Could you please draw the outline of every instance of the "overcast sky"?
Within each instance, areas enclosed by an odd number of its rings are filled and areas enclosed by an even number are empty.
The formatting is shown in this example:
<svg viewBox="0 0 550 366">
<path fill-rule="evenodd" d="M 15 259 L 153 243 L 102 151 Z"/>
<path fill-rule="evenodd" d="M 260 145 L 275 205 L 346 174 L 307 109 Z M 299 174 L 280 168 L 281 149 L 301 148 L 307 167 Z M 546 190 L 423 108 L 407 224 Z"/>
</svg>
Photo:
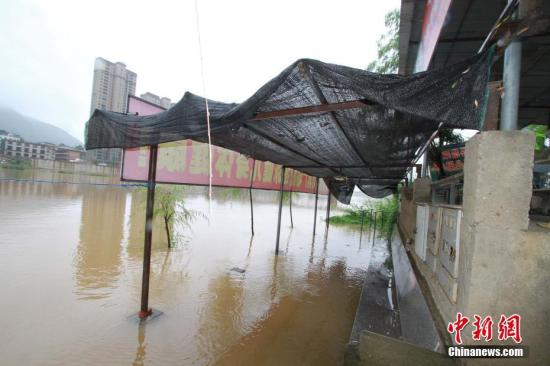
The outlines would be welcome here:
<svg viewBox="0 0 550 366">
<path fill-rule="evenodd" d="M 137 74 L 137 95 L 149 91 L 177 102 L 187 90 L 203 96 L 194 0 L 119 1 L 115 0 L 72 1 L 50 0 L 46 1 L 2 0 L 0 6 L 0 105 L 11 107 L 19 112 L 63 128 L 82 141 L 90 107 L 94 59 L 99 56 L 114 62 L 120 61 Z M 400 6 L 398 0 L 318 1 L 230 1 L 198 0 L 207 96 L 212 99 L 228 102 L 241 102 L 298 58 L 308 58 L 360 68 L 365 68 L 376 55 L 376 41 L 384 30 L 384 13 Z"/>
</svg>

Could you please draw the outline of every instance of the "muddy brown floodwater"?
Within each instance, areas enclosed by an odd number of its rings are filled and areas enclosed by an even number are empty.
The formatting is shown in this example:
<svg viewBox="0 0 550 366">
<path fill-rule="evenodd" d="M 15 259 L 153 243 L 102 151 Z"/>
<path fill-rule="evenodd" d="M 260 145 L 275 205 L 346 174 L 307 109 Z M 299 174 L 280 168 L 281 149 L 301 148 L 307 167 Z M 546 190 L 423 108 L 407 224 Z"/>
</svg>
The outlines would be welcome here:
<svg viewBox="0 0 550 366">
<path fill-rule="evenodd" d="M 143 193 L 134 188 L 107 186 L 0 181 L 0 363 L 4 365 L 294 365 L 337 365 L 342 363 L 370 253 L 370 245 L 364 241 L 360 246 L 358 232 L 332 226 L 326 239 L 324 233 L 324 198 L 320 200 L 316 238 L 312 241 L 313 195 L 293 196 L 294 229 L 290 228 L 288 204 L 284 206 L 281 236 L 281 256 L 273 255 L 277 213 L 277 192 L 254 191 L 255 237 L 250 237 L 250 211 L 247 191 L 215 190 L 210 213 L 208 199 L 200 188 L 189 189 L 186 199 L 188 207 L 202 211 L 209 219 L 198 219 L 175 248 L 168 250 L 161 225 L 154 226 L 150 304 L 164 315 L 141 325 L 130 317 L 139 309 L 144 219 Z M 31 172 L 11 174 L 19 178 L 105 183 L 111 180 L 99 177 L 78 177 Z M 7 177 L 11 173 L 0 170 L 0 176 Z M 246 271 L 239 274 L 233 266 Z"/>
</svg>

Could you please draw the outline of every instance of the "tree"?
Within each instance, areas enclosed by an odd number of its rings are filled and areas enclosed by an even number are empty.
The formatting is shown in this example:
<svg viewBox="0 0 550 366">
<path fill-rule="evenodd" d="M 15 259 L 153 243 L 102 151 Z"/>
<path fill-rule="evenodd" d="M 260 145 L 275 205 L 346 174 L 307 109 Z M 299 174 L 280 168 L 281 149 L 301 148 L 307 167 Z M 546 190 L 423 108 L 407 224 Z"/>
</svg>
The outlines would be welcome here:
<svg viewBox="0 0 550 366">
<path fill-rule="evenodd" d="M 400 9 L 395 9 L 385 14 L 385 22 L 386 32 L 381 36 L 377 42 L 378 54 L 377 60 L 371 62 L 367 67 L 368 71 L 385 74 L 397 73 L 399 65 L 399 36 L 400 14 Z"/>
<path fill-rule="evenodd" d="M 155 204 L 153 214 L 154 218 L 160 218 L 163 222 L 167 238 L 168 249 L 172 247 L 174 242 L 174 235 L 172 235 L 174 225 L 180 225 L 181 227 L 190 229 L 192 222 L 199 218 L 207 218 L 204 214 L 199 211 L 187 208 L 184 199 L 185 198 L 183 186 L 165 185 L 157 185 L 155 191 Z"/>
</svg>

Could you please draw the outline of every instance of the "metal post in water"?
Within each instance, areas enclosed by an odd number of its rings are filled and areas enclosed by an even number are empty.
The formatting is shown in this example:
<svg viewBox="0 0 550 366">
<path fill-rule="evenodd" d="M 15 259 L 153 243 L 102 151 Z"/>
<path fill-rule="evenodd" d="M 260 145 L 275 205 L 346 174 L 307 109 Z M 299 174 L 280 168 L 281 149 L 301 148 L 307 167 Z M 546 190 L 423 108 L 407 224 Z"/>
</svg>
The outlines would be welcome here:
<svg viewBox="0 0 550 366">
<path fill-rule="evenodd" d="M 286 168 L 283 165 L 281 173 L 280 189 L 279 202 L 278 218 L 277 231 L 276 242 L 276 246 L 275 253 L 278 255 L 279 251 L 280 231 L 281 225 L 282 205 L 283 201 L 283 191 L 284 187 L 285 171 Z"/>
<path fill-rule="evenodd" d="M 153 222 L 154 202 L 156 175 L 158 145 L 154 145 L 150 147 L 149 161 L 148 180 L 146 212 L 145 232 L 144 243 L 143 266 L 142 283 L 141 308 L 140 307 L 139 317 L 143 319 L 152 314 L 152 312 L 148 305 L 151 254 L 152 234 Z"/>
<path fill-rule="evenodd" d="M 375 211 L 374 214 L 374 219 L 373 228 L 374 226 L 373 235 L 373 244 L 375 243 L 376 235 L 376 225 L 377 213 L 379 212 Z"/>
<path fill-rule="evenodd" d="M 256 160 L 253 160 L 253 164 L 251 176 L 251 180 L 249 190 L 250 207 L 251 215 L 251 235 L 254 236 L 254 218 L 253 213 L 254 215 L 253 208 L 253 204 L 252 189 L 254 177 Z"/>
<path fill-rule="evenodd" d="M 501 115 L 500 130 L 517 130 L 518 126 L 519 91 L 521 75 L 521 67 L 522 45 L 519 38 L 514 38 L 505 49 L 504 57 L 503 78 L 504 94 L 501 106 Z M 514 14 L 514 19 L 517 15 L 517 10 Z M 509 3 L 514 0 L 508 0 Z"/>
<path fill-rule="evenodd" d="M 316 227 L 317 215 L 318 200 L 319 186 L 319 179 L 317 176 L 316 181 L 315 202 L 314 215 L 313 232 L 313 236 L 315 236 Z"/>
<path fill-rule="evenodd" d="M 330 213 L 331 197 L 331 193 L 329 188 L 329 191 L 327 201 L 326 221 L 326 234 L 328 234 L 329 224 Z"/>
<path fill-rule="evenodd" d="M 291 228 L 295 227 L 294 226 L 293 223 L 292 206 L 292 190 L 290 190 L 289 193 L 289 212 L 290 216 Z"/>
<path fill-rule="evenodd" d="M 361 211 L 361 219 L 360 236 L 360 244 L 362 240 L 362 235 L 364 223 L 365 210 L 363 208 Z"/>
<path fill-rule="evenodd" d="M 369 216 L 369 223 L 368 238 L 370 238 L 370 233 L 372 229 L 373 225 L 373 209 L 370 209 Z"/>
</svg>

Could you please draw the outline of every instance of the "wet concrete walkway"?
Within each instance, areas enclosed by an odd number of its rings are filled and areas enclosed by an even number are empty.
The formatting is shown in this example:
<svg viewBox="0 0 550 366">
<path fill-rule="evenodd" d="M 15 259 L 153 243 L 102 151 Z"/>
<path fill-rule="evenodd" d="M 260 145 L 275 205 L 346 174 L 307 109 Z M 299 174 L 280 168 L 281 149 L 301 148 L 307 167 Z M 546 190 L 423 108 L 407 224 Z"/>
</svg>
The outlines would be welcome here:
<svg viewBox="0 0 550 366">
<path fill-rule="evenodd" d="M 373 243 L 371 259 L 364 283 L 351 334 L 345 365 L 380 364 L 419 364 L 446 364 L 453 361 L 443 355 L 444 346 L 439 335 L 431 314 L 410 263 L 398 232 L 394 230 L 392 237 L 387 240 L 379 238 Z"/>
</svg>

